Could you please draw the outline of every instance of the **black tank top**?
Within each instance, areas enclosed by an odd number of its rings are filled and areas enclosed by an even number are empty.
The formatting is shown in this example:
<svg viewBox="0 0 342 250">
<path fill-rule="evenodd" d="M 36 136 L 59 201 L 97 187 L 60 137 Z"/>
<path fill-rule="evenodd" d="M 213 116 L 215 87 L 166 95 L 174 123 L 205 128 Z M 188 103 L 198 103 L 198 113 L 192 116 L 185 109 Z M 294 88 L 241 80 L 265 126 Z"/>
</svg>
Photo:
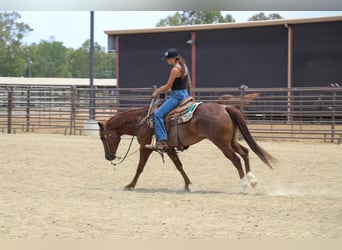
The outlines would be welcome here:
<svg viewBox="0 0 342 250">
<path fill-rule="evenodd" d="M 174 90 L 181 90 L 186 89 L 186 77 L 182 78 L 183 77 L 177 77 L 174 82 L 171 89 Z"/>
</svg>

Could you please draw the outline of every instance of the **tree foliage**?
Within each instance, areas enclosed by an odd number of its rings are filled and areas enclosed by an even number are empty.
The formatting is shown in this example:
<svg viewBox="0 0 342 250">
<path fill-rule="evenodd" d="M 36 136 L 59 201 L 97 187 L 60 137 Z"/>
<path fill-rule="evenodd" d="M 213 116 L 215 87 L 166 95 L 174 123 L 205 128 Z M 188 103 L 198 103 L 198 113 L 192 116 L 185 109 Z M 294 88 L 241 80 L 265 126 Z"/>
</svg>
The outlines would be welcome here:
<svg viewBox="0 0 342 250">
<path fill-rule="evenodd" d="M 165 18 L 166 19 L 162 19 L 157 23 L 156 27 L 169 26 L 191 25 L 200 24 L 212 24 L 216 23 L 235 22 L 235 21 L 231 15 L 227 15 L 223 17 L 220 11 L 185 11 L 179 12 L 177 11 L 174 15 L 170 15 Z"/>
<path fill-rule="evenodd" d="M 43 41 L 38 44 L 35 57 L 37 61 L 32 61 L 33 71 L 33 75 L 36 75 L 48 77 L 71 77 L 71 73 L 69 70 L 67 49 L 63 46 L 62 42 L 58 42 L 54 41 L 54 42 Z"/>
<path fill-rule="evenodd" d="M 22 40 L 25 35 L 32 30 L 29 26 L 17 20 L 22 16 L 15 12 L 0 12 L 0 74 L 6 76 L 18 75 L 22 74 L 25 69 L 26 62 L 24 58 L 24 52 L 22 48 Z"/>
<path fill-rule="evenodd" d="M 104 49 L 97 43 L 95 41 L 94 46 L 94 78 L 115 78 L 115 53 L 106 53 Z M 86 40 L 79 49 L 75 50 L 70 53 L 70 67 L 72 71 L 72 77 L 78 78 L 89 77 L 89 72 L 90 40 Z"/>
<path fill-rule="evenodd" d="M 283 17 L 276 13 L 272 13 L 267 16 L 266 17 L 265 13 L 261 12 L 259 13 L 255 15 L 254 15 L 247 20 L 250 21 L 255 21 L 268 20 L 283 19 Z"/>
<path fill-rule="evenodd" d="M 78 49 L 66 48 L 62 42 L 58 42 L 51 38 L 49 41 L 42 41 L 38 44 L 23 45 L 22 40 L 27 33 L 33 30 L 27 25 L 18 21 L 20 15 L 15 12 L 0 12 L 0 76 L 6 76 L 19 77 L 23 76 L 30 77 L 64 77 L 85 78 L 89 78 L 90 65 L 89 61 L 90 41 L 88 40 L 83 43 L 82 47 Z M 115 53 L 106 53 L 105 49 L 95 42 L 94 47 L 94 78 L 115 78 Z"/>
</svg>

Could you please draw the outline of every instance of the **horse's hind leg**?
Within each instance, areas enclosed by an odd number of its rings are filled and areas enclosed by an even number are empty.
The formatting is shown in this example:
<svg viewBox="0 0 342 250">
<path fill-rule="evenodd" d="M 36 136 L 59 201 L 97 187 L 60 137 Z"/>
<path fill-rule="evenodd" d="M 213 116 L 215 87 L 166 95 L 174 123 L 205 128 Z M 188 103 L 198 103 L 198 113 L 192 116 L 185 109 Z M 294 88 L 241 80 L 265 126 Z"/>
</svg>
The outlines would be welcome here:
<svg viewBox="0 0 342 250">
<path fill-rule="evenodd" d="M 190 191 L 189 186 L 191 183 L 190 179 L 189 178 L 183 168 L 183 166 L 175 150 L 173 148 L 169 150 L 168 149 L 167 153 L 170 158 L 175 165 L 177 169 L 181 174 L 184 180 L 185 185 L 184 189 L 187 191 Z"/>
<path fill-rule="evenodd" d="M 239 154 L 243 159 L 245 164 L 245 169 L 247 178 L 249 183 L 254 187 L 257 185 L 257 181 L 256 177 L 252 173 L 250 169 L 249 152 L 248 148 L 247 148 L 243 146 L 236 140 L 234 140 L 232 144 L 232 146 L 235 152 Z"/>
<path fill-rule="evenodd" d="M 227 145 L 223 147 L 219 147 L 227 158 L 230 159 L 233 164 L 236 168 L 238 172 L 241 182 L 241 193 L 245 193 L 248 185 L 248 183 L 239 157 L 236 153 L 235 155 L 235 151 L 232 147 L 232 145 Z"/>
</svg>

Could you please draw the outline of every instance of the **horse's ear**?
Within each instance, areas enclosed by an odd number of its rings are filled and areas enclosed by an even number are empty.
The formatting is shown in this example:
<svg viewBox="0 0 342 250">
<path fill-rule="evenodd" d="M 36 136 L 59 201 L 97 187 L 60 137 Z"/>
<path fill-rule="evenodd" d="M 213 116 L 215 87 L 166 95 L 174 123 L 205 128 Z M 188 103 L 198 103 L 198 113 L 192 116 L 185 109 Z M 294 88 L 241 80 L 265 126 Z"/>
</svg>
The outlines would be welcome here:
<svg viewBox="0 0 342 250">
<path fill-rule="evenodd" d="M 103 129 L 103 123 L 102 122 L 98 122 L 99 127 L 102 131 Z"/>
</svg>

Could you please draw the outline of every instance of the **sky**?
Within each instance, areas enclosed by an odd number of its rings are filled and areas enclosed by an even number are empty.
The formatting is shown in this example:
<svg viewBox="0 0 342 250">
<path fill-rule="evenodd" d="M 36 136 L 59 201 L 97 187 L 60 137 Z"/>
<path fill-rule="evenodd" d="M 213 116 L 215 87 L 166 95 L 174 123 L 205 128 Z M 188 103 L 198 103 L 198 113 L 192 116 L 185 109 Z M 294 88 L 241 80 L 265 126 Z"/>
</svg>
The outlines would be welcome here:
<svg viewBox="0 0 342 250">
<path fill-rule="evenodd" d="M 88 39 L 90 39 L 90 11 L 17 11 L 21 16 L 20 22 L 27 24 L 34 30 L 24 37 L 24 43 L 28 45 L 34 43 L 38 43 L 42 40 L 62 42 L 65 47 L 71 47 L 75 49 L 79 48 Z M 120 30 L 131 29 L 154 28 L 159 20 L 175 13 L 175 11 L 94 11 L 94 40 L 103 47 L 107 49 L 107 35 L 103 32 L 106 30 Z M 304 18 L 342 15 L 342 11 L 228 11 L 221 11 L 222 15 L 230 14 L 234 18 L 236 22 L 245 22 L 253 15 L 263 12 L 267 15 L 271 13 L 279 13 L 284 19 Z"/>
</svg>

